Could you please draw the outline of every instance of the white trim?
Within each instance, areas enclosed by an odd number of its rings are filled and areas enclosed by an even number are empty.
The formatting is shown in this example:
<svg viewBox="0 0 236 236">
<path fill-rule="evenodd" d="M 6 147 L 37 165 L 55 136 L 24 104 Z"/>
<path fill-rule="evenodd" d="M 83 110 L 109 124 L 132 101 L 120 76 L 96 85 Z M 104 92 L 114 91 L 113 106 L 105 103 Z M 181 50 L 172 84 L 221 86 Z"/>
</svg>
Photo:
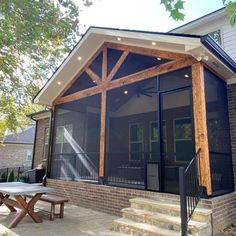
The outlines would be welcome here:
<svg viewBox="0 0 236 236">
<path fill-rule="evenodd" d="M 236 84 L 236 78 L 232 78 L 228 80 L 227 81 L 228 86 L 229 85 L 232 84 Z"/>
</svg>

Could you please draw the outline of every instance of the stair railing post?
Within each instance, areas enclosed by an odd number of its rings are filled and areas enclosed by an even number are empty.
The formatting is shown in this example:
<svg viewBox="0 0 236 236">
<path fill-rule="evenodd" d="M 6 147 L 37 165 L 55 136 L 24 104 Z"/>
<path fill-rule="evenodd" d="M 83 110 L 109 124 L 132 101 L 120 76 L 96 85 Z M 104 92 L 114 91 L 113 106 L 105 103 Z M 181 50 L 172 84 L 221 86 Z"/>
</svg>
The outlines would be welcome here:
<svg viewBox="0 0 236 236">
<path fill-rule="evenodd" d="M 183 236 L 187 236 L 187 221 L 188 223 L 187 216 L 187 204 L 186 197 L 185 180 L 184 175 L 185 169 L 184 167 L 180 167 L 179 170 L 179 186 L 180 198 L 180 202 L 181 224 L 181 235 Z"/>
</svg>

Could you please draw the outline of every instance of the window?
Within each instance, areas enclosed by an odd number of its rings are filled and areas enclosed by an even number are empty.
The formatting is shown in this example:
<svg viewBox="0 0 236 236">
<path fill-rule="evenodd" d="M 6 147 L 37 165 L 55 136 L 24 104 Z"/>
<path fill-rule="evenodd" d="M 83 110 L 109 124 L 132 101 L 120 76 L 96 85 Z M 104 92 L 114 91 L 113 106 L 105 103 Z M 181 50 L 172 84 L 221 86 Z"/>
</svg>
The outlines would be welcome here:
<svg viewBox="0 0 236 236">
<path fill-rule="evenodd" d="M 221 32 L 221 30 L 219 29 L 217 30 L 216 30 L 212 32 L 211 32 L 207 34 L 213 38 L 211 39 L 215 39 L 213 40 L 220 45 L 222 45 Z"/>
<path fill-rule="evenodd" d="M 155 155 L 159 154 L 158 153 L 158 142 L 159 138 L 158 131 L 158 122 L 154 121 L 150 122 L 150 150 L 151 154 L 150 156 L 152 160 L 152 154 Z"/>
<path fill-rule="evenodd" d="M 43 156 L 43 160 L 46 160 L 48 155 L 49 141 L 49 128 L 45 128 L 44 135 L 44 149 Z"/>
<path fill-rule="evenodd" d="M 68 141 L 66 137 L 68 133 L 71 137 L 72 135 L 72 124 L 67 124 L 69 125 L 59 126 L 57 127 L 56 134 L 56 146 L 57 144 L 60 148 L 60 152 L 63 153 L 65 152 L 65 144 L 68 144 Z"/>
<path fill-rule="evenodd" d="M 30 149 L 29 148 L 26 152 L 26 160 L 28 161 L 32 161 L 32 150 Z"/>
<path fill-rule="evenodd" d="M 130 124 L 129 131 L 129 145 L 130 159 L 133 160 L 138 160 L 142 159 L 143 153 L 143 140 L 144 128 L 143 123 L 138 123 L 134 124 Z"/>
<path fill-rule="evenodd" d="M 192 159 L 194 151 L 193 148 L 194 147 L 192 137 L 192 125 L 191 118 L 180 118 L 174 120 L 174 135 L 175 145 L 176 161 L 187 161 Z M 192 152 L 192 156 L 191 154 Z"/>
</svg>

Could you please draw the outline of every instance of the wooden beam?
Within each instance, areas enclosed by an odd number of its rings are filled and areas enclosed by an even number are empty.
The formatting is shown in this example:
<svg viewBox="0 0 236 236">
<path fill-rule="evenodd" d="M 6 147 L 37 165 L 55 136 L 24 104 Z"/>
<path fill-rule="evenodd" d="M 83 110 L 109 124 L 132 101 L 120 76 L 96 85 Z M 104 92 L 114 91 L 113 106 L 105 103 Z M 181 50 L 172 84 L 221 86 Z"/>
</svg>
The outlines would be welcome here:
<svg viewBox="0 0 236 236">
<path fill-rule="evenodd" d="M 90 77 L 93 81 L 93 83 L 94 81 L 97 85 L 101 83 L 101 78 L 92 70 L 88 67 L 85 71 Z"/>
<path fill-rule="evenodd" d="M 99 93 L 104 89 L 111 89 L 119 87 L 125 85 L 123 84 L 128 84 L 132 83 L 146 79 L 159 75 L 183 68 L 191 65 L 197 62 L 197 60 L 192 57 L 189 57 L 181 59 L 174 61 L 168 62 L 159 66 L 155 66 L 127 76 L 115 80 L 109 81 L 102 81 L 102 84 L 95 87 L 89 88 L 64 97 L 58 98 L 58 99 L 54 101 L 53 105 L 55 105 L 75 100 L 84 97 Z"/>
<path fill-rule="evenodd" d="M 107 76 L 107 49 L 104 45 L 103 50 L 103 54 L 102 69 L 102 80 L 106 80 Z"/>
<path fill-rule="evenodd" d="M 189 56 L 189 55 L 178 53 L 166 51 L 158 50 L 156 49 L 146 48 L 135 46 L 127 45 L 123 44 L 119 44 L 110 42 L 107 42 L 105 43 L 106 47 L 123 51 L 126 51 L 139 54 L 150 56 L 163 58 L 170 59 L 179 59 L 184 58 Z"/>
<path fill-rule="evenodd" d="M 201 177 L 200 181 L 202 185 L 206 187 L 207 192 L 208 196 L 212 194 L 211 179 L 211 174 L 209 156 L 209 151 L 208 140 L 207 129 L 206 106 L 205 94 L 204 73 L 204 68 L 201 63 L 197 63 L 192 66 L 192 81 L 193 103 L 194 120 L 195 140 L 195 144 L 196 152 L 199 148 L 201 149 L 200 156 L 200 177 Z"/>
<path fill-rule="evenodd" d="M 55 100 L 56 100 L 62 97 L 64 93 L 68 90 L 79 77 L 90 65 L 93 61 L 99 54 L 103 49 L 103 46 L 101 46 L 95 53 L 85 64 L 80 70 L 74 77 L 65 87 L 56 98 Z"/>
<path fill-rule="evenodd" d="M 100 85 L 90 88 L 74 93 L 67 96 L 61 97 L 57 99 L 53 102 L 53 105 L 56 105 L 72 101 L 79 99 L 83 97 L 85 97 L 95 94 L 100 93 L 102 90 L 102 85 Z"/>
<path fill-rule="evenodd" d="M 185 58 L 174 61 L 168 62 L 159 66 L 155 66 L 141 71 L 139 72 L 134 73 L 115 80 L 113 80 L 105 86 L 109 89 L 111 89 L 122 86 L 125 84 L 128 84 L 143 80 L 143 79 L 147 79 L 152 77 L 155 76 L 174 71 L 191 65 L 197 62 L 197 60 L 192 57 L 187 57 L 189 58 Z"/>
<path fill-rule="evenodd" d="M 128 51 L 124 51 L 123 53 L 115 65 L 112 69 L 110 73 L 107 78 L 107 81 L 111 81 L 116 73 L 119 69 L 124 61 L 128 55 L 129 53 Z"/>
<path fill-rule="evenodd" d="M 99 168 L 99 177 L 104 177 L 104 172 L 105 154 L 105 139 L 106 121 L 106 106 L 107 92 L 105 89 L 102 91 L 101 98 L 101 119 L 100 136 L 100 151 Z"/>
</svg>

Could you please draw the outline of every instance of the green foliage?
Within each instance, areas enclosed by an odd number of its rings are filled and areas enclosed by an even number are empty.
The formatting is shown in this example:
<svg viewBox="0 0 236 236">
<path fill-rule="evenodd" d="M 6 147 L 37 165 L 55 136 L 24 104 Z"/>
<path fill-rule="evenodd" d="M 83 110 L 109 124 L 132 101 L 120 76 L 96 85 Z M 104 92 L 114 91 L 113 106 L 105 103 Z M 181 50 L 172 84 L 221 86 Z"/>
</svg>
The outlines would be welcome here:
<svg viewBox="0 0 236 236">
<path fill-rule="evenodd" d="M 184 20 L 184 18 L 185 14 L 182 12 L 180 11 L 184 10 L 184 1 L 182 0 L 161 0 L 160 3 L 164 5 L 166 9 L 166 12 L 167 10 L 170 14 L 170 17 L 177 21 L 180 20 Z"/>
<path fill-rule="evenodd" d="M 4 171 L 1 175 L 1 180 L 0 178 L 1 182 L 6 182 L 7 180 L 7 173 L 5 172 Z"/>
<path fill-rule="evenodd" d="M 183 13 L 184 7 L 184 2 L 186 1 L 180 0 L 160 0 L 160 3 L 164 5 L 166 9 L 170 14 L 170 17 L 177 21 L 180 20 L 184 20 L 184 18 L 185 14 Z M 225 9 L 229 17 L 229 21 L 232 26 L 234 26 L 236 23 L 236 1 L 221 0 L 225 6 Z"/>
<path fill-rule="evenodd" d="M 12 170 L 9 175 L 7 181 L 8 182 L 14 182 L 15 180 L 14 170 Z"/>
<path fill-rule="evenodd" d="M 225 3 L 226 5 L 226 11 L 230 19 L 230 23 L 233 27 L 236 23 L 236 1 L 230 1 L 226 4 L 226 1 L 224 0 L 224 5 Z"/>
<path fill-rule="evenodd" d="M 29 121 L 26 118 L 25 114 L 37 111 L 43 108 L 31 104 L 32 99 L 48 78 L 72 48 L 76 42 L 79 35 L 79 7 L 75 4 L 73 0 L 56 0 L 52 1 L 46 0 L 1 0 L 0 3 L 0 115 L 0 137 L 3 137 L 6 129 L 15 132 L 17 127 L 26 125 Z M 82 3 L 87 6 L 91 5 L 91 1 L 87 0 L 82 0 Z"/>
</svg>

